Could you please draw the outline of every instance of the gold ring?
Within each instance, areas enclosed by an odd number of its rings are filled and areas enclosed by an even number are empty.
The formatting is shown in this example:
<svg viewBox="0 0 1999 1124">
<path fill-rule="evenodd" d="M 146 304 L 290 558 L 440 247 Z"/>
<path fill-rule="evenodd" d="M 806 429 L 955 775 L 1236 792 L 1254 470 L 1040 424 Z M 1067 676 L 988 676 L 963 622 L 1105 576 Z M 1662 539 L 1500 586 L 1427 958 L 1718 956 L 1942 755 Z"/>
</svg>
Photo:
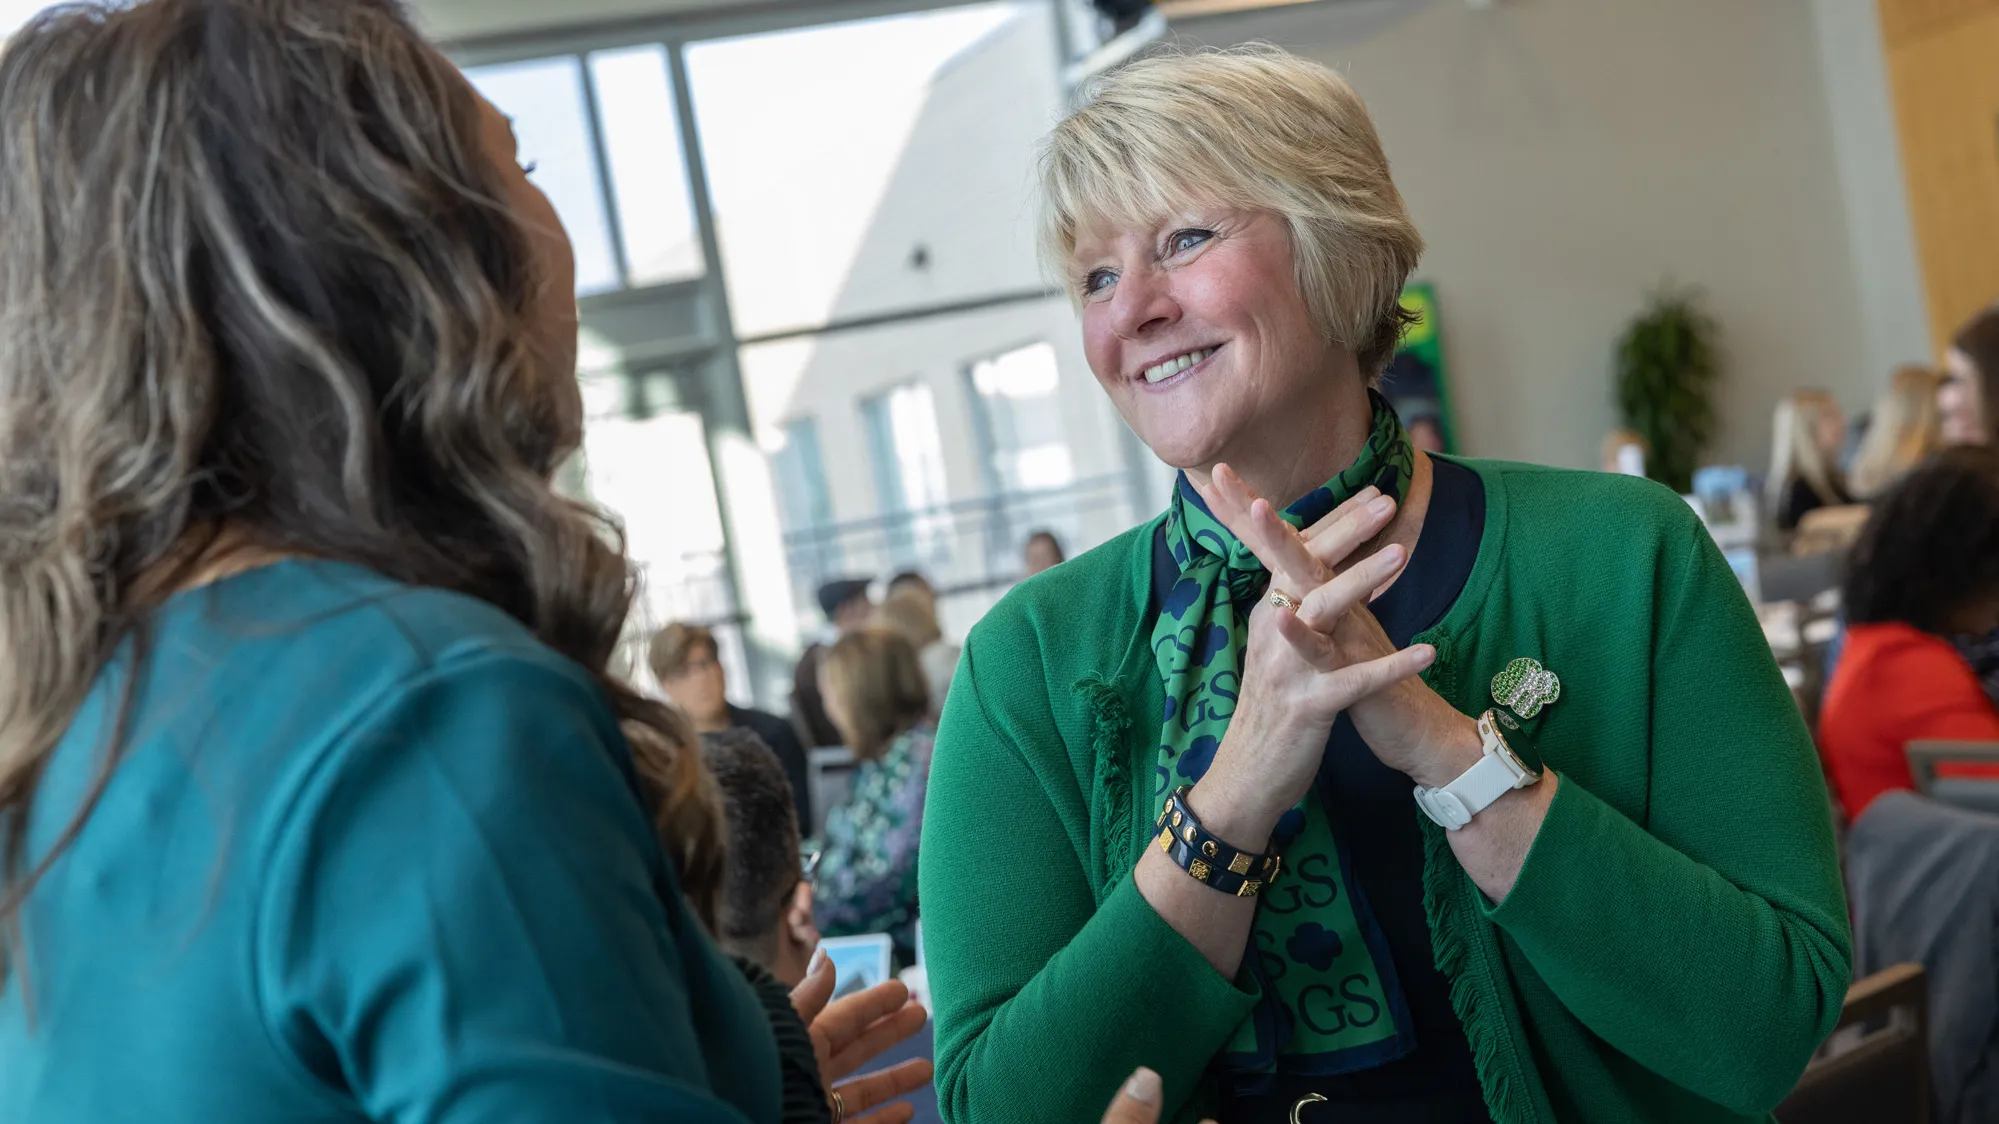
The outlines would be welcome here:
<svg viewBox="0 0 1999 1124">
<path fill-rule="evenodd" d="M 843 1097 L 839 1091 L 835 1090 L 829 1094 L 832 1124 L 841 1124 L 846 1115 L 846 1109 Z"/>
<path fill-rule="evenodd" d="M 1273 588 L 1268 593 L 1269 603 L 1274 607 L 1280 609 L 1289 609 L 1295 612 L 1299 609 L 1299 601 L 1290 595 Z"/>
</svg>

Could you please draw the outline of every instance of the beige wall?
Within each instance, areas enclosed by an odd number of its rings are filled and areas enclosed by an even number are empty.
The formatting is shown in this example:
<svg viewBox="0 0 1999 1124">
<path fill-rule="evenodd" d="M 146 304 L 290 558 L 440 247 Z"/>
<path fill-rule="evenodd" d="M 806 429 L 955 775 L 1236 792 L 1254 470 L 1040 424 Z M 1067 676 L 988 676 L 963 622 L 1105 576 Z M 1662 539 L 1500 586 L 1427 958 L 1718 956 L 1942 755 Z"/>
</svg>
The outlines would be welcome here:
<svg viewBox="0 0 1999 1124">
<path fill-rule="evenodd" d="M 1190 36 L 1213 44 L 1263 38 L 1341 68 L 1369 100 L 1407 201 L 1430 246 L 1419 275 L 1437 283 L 1462 432 L 1472 453 L 1579 466 L 1594 464 L 1600 439 L 1614 421 L 1609 372 L 1614 341 L 1651 286 L 1665 277 L 1704 287 L 1722 321 L 1728 366 L 1719 457 L 1754 462 L 1767 455 L 1767 416 L 1777 396 L 1798 383 L 1825 385 L 1851 409 L 1865 404 L 1878 377 L 1867 352 L 1810 4 L 1804 0 L 1506 0 L 1480 12 L 1459 3 L 1355 0 L 1183 24 Z"/>
</svg>

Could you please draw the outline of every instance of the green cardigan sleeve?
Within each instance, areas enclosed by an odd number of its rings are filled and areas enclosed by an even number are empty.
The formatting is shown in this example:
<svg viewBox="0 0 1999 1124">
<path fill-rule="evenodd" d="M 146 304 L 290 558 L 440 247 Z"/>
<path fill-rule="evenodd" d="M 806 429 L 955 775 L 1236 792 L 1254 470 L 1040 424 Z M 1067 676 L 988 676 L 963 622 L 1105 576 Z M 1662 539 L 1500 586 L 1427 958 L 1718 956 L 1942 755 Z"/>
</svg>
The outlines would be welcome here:
<svg viewBox="0 0 1999 1124">
<path fill-rule="evenodd" d="M 1512 891 L 1488 916 L 1517 944 L 1542 980 L 1577 1018 L 1614 1048 L 1675 1084 L 1741 1114 L 1765 1114 L 1783 1099 L 1839 1015 L 1851 971 L 1851 941 L 1826 792 L 1810 737 L 1735 578 L 1710 539 L 1694 527 L 1680 572 L 1662 574 L 1650 698 L 1650 791 L 1643 826 L 1564 778 Z"/>
<path fill-rule="evenodd" d="M 943 1117 L 953 1124 L 1095 1124 L 1117 1087 L 1140 1064 L 1163 1076 L 1168 1120 L 1185 1103 L 1208 1063 L 1256 1003 L 1257 994 L 1225 979 L 1146 902 L 1125 870 L 1099 903 L 1083 858 L 1088 842 L 1087 798 L 1047 705 L 1048 691 L 1031 643 L 1009 643 L 986 625 L 969 642 L 944 715 L 929 785 L 919 869 L 928 965 L 937 1029 L 937 1093 Z"/>
</svg>

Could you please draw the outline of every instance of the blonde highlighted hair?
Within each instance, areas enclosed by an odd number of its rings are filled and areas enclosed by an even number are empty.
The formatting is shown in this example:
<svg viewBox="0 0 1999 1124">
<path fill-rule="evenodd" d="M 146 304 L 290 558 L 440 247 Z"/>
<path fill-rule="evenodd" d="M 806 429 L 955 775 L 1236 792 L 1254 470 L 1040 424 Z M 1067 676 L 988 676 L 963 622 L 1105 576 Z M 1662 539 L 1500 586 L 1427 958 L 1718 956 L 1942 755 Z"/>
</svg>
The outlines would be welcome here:
<svg viewBox="0 0 1999 1124">
<path fill-rule="evenodd" d="M 1794 392 L 1778 402 L 1773 417 L 1772 464 L 1766 483 L 1766 498 L 1773 512 L 1781 507 L 1785 490 L 1793 480 L 1802 480 L 1825 505 L 1844 503 L 1838 466 L 1828 459 L 1819 442 L 1818 424 L 1825 411 L 1838 409 L 1836 401 L 1824 390 L 1806 389 Z"/>
<path fill-rule="evenodd" d="M 0 977 L 10 964 L 21 903 L 84 824 L 123 751 L 123 719 L 113 724 L 94 786 L 78 810 L 49 809 L 65 827 L 31 864 L 24 831 L 46 763 L 113 654 L 128 643 L 145 659 L 150 615 L 227 533 L 269 551 L 354 562 L 406 584 L 452 590 L 493 603 L 594 676 L 624 727 L 658 829 L 695 911 L 710 918 L 723 867 L 719 802 L 686 717 L 640 695 L 607 672 L 634 590 L 634 572 L 605 517 L 556 493 L 551 478 L 582 438 L 574 373 L 535 339 L 529 316 L 547 283 L 482 134 L 482 105 L 461 74 L 420 36 L 395 0 L 148 0 L 56 7 L 32 19 L 0 48 L 0 533 Z"/>
<path fill-rule="evenodd" d="M 1925 366 L 1907 365 L 1895 370 L 1887 387 L 1873 409 L 1866 432 L 1852 465 L 1851 480 L 1855 496 L 1867 499 L 1886 491 L 1896 480 L 1941 447 L 1941 416 L 1937 395 L 1945 379 L 1941 373 Z"/>
<path fill-rule="evenodd" d="M 1424 247 L 1394 184 L 1378 137 L 1360 96 L 1335 71 L 1267 45 L 1151 55 L 1105 75 L 1043 142 L 1041 166 L 1043 201 L 1039 238 L 1044 263 L 1065 273 L 1081 233 L 1151 225 L 1192 204 L 1274 214 L 1289 228 L 1301 294 L 1326 340 L 1353 353 L 1364 375 L 1375 379 L 1391 356 L 1407 319 L 1398 298 Z M 1079 278 L 1065 278 L 1072 296 L 1079 294 Z"/>
<path fill-rule="evenodd" d="M 824 664 L 829 708 L 855 756 L 864 761 L 880 757 L 899 735 L 925 720 L 930 710 L 930 691 L 914 646 L 900 632 L 871 626 L 841 637 L 828 652 Z"/>
</svg>

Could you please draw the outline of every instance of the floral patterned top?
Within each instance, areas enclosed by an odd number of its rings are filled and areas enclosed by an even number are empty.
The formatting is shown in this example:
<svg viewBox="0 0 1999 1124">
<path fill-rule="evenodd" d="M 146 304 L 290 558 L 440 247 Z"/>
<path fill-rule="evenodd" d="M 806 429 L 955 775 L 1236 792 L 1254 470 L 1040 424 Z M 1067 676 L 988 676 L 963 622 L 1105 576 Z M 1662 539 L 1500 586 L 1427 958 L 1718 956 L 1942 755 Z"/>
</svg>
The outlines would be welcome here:
<svg viewBox="0 0 1999 1124">
<path fill-rule="evenodd" d="M 924 722 L 898 736 L 881 758 L 859 765 L 848 801 L 827 813 L 822 837 L 807 845 L 822 852 L 814 880 L 815 921 L 824 936 L 837 936 L 889 932 L 899 953 L 907 957 L 913 948 L 913 931 L 917 913 L 917 862 L 925 793 L 935 733 L 934 725 Z"/>
</svg>

